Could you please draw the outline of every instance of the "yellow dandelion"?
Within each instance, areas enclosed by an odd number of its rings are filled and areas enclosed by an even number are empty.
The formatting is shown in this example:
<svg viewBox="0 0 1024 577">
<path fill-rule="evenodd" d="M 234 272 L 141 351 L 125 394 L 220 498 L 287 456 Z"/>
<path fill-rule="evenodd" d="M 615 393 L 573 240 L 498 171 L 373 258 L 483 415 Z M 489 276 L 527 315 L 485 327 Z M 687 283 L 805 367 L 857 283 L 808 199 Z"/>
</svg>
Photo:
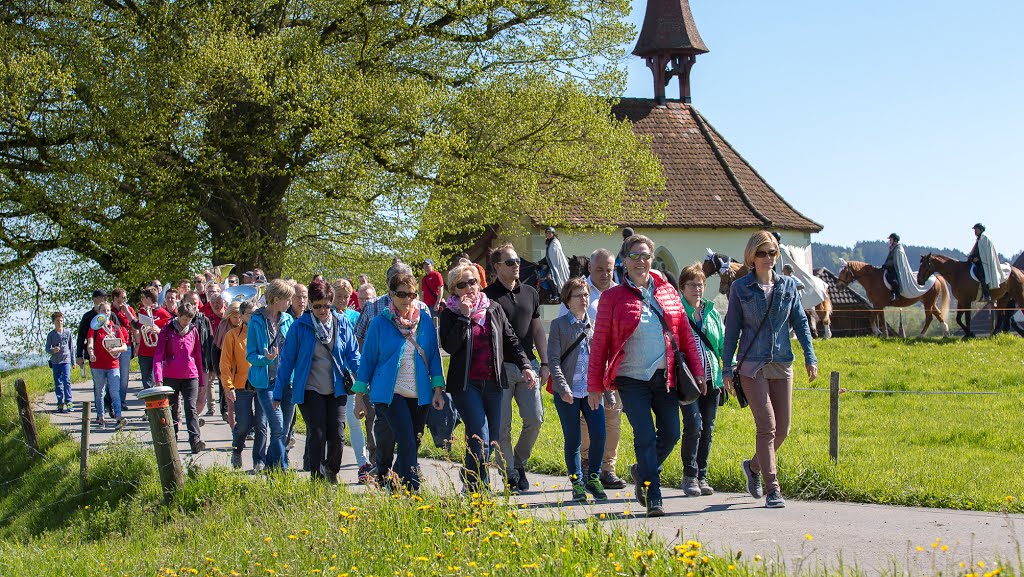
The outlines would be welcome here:
<svg viewBox="0 0 1024 577">
<path fill-rule="evenodd" d="M 759 562 L 762 561 L 762 557 L 763 556 L 755 554 L 753 559 L 754 559 L 755 562 Z"/>
<path fill-rule="evenodd" d="M 736 568 L 737 567 L 733 564 L 729 564 L 726 568 L 730 571 L 734 571 Z"/>
<path fill-rule="evenodd" d="M 809 533 L 806 533 L 805 535 L 805 539 L 808 541 L 812 541 L 813 540 L 813 536 Z"/>
<path fill-rule="evenodd" d="M 920 552 L 924 551 L 924 548 L 921 546 L 917 546 L 916 549 L 919 553 Z"/>
<path fill-rule="evenodd" d="M 296 540 L 299 538 L 294 534 L 290 534 L 286 537 L 290 540 Z"/>
<path fill-rule="evenodd" d="M 940 550 L 944 552 L 948 551 L 949 547 L 949 546 L 944 544 L 944 545 L 941 546 Z"/>
</svg>

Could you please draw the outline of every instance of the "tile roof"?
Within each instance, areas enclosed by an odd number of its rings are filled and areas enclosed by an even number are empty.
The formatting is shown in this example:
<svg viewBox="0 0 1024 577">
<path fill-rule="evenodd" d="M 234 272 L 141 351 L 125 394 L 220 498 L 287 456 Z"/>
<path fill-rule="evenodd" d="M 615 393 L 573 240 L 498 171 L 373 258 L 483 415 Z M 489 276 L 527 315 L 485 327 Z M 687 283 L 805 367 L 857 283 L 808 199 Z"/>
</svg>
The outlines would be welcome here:
<svg viewBox="0 0 1024 577">
<path fill-rule="evenodd" d="M 848 287 L 840 289 L 837 285 L 838 277 L 826 268 L 822 267 L 813 272 L 815 275 L 825 281 L 828 287 L 828 293 L 834 307 L 848 307 L 869 309 L 873 308 L 869 302 Z"/>
<path fill-rule="evenodd" d="M 651 137 L 651 147 L 662 162 L 667 187 L 658 197 L 667 202 L 665 221 L 658 223 L 631 222 L 618 224 L 626 226 L 701 228 L 766 228 L 812 232 L 821 232 L 822 226 L 804 216 L 784 200 L 691 105 L 675 101 L 659 107 L 654 99 L 623 98 L 611 110 L 618 119 L 630 119 L 637 133 Z"/>
</svg>

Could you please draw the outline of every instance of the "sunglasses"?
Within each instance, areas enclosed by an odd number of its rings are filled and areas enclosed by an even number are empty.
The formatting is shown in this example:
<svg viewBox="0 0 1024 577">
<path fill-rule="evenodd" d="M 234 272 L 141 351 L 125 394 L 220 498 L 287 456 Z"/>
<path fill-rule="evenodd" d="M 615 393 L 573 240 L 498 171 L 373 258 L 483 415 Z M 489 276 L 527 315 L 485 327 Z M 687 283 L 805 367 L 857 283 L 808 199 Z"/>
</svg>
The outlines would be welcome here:
<svg viewBox="0 0 1024 577">
<path fill-rule="evenodd" d="M 511 267 L 519 266 L 521 262 L 521 258 L 511 258 L 501 262 L 506 266 Z"/>
<path fill-rule="evenodd" d="M 403 299 L 411 298 L 415 298 L 418 296 L 418 292 L 414 291 L 410 292 L 402 291 L 392 291 L 392 293 L 395 297 Z"/>
<path fill-rule="evenodd" d="M 331 308 L 332 305 L 329 303 L 326 303 L 322 304 L 313 304 L 309 306 L 313 310 L 320 310 L 327 309 Z"/>
<path fill-rule="evenodd" d="M 777 250 L 770 250 L 766 251 L 762 250 L 755 251 L 755 258 L 763 258 L 768 257 L 775 258 L 780 254 Z"/>
<path fill-rule="evenodd" d="M 469 280 L 459 282 L 455 284 L 455 289 L 462 290 L 470 286 L 476 286 L 478 283 L 477 279 L 473 278 L 467 279 Z"/>
<path fill-rule="evenodd" d="M 650 253 L 629 253 L 628 256 L 630 259 L 636 261 L 636 260 L 649 261 L 652 259 L 653 255 Z"/>
</svg>

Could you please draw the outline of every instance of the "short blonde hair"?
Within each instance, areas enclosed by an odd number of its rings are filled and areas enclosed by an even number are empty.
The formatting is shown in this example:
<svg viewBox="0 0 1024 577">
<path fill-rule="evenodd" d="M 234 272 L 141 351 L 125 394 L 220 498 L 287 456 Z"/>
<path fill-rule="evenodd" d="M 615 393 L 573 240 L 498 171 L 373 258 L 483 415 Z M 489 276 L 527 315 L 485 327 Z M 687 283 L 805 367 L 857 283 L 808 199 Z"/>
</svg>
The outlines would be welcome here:
<svg viewBox="0 0 1024 577">
<path fill-rule="evenodd" d="M 447 276 L 448 287 L 449 291 L 455 291 L 455 285 L 461 278 L 465 272 L 470 272 L 475 279 L 479 282 L 480 280 L 478 271 L 475 265 L 471 263 L 463 263 L 461 262 L 450 270 Z"/>
<path fill-rule="evenodd" d="M 226 312 L 225 317 L 229 317 L 235 315 L 240 315 L 242 302 L 240 301 L 234 301 L 229 304 Z"/>
<path fill-rule="evenodd" d="M 354 292 L 354 288 L 348 279 L 337 279 L 333 284 L 333 288 L 337 291 Z"/>
<path fill-rule="evenodd" d="M 290 300 L 294 294 L 294 289 L 287 281 L 280 279 L 273 279 L 266 288 L 265 296 L 267 305 L 272 305 L 278 300 Z"/>
<path fill-rule="evenodd" d="M 762 230 L 754 233 L 749 239 L 744 252 L 744 262 L 748 268 L 753 268 L 754 264 L 755 254 L 757 250 L 766 245 L 778 252 L 779 248 L 778 242 L 770 232 Z"/>
</svg>

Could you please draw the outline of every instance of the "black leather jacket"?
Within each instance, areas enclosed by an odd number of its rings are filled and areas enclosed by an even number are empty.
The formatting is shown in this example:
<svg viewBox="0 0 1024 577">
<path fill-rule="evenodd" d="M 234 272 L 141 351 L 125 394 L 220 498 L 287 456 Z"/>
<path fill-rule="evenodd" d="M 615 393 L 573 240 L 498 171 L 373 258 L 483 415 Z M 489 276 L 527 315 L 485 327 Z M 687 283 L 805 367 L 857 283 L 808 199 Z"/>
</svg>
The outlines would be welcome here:
<svg viewBox="0 0 1024 577">
<path fill-rule="evenodd" d="M 446 390 L 451 393 L 459 393 L 465 389 L 470 363 L 469 353 L 472 349 L 472 336 L 469 318 L 444 307 L 439 317 L 440 346 L 451 355 L 446 382 Z M 501 306 L 493 300 L 487 310 L 487 318 L 490 323 L 495 371 L 501 388 L 509 388 L 508 380 L 503 368 L 503 362 L 514 363 L 524 370 L 532 367 Z"/>
</svg>

